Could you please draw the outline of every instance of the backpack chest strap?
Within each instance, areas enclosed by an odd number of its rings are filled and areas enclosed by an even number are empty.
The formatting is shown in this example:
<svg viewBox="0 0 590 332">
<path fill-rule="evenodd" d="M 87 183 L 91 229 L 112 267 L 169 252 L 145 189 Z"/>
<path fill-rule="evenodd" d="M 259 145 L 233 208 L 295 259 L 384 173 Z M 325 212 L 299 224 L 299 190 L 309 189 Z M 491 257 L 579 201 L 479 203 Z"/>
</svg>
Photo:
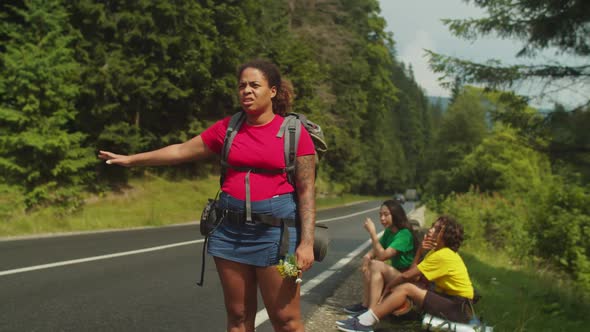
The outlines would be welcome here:
<svg viewBox="0 0 590 332">
<path fill-rule="evenodd" d="M 233 166 L 226 162 L 226 161 L 221 160 L 222 167 L 234 169 L 234 170 L 246 172 L 245 178 L 244 180 L 245 184 L 246 206 L 246 221 L 251 222 L 252 220 L 251 206 L 250 173 L 276 174 L 282 174 L 288 171 L 285 169 L 273 169 L 275 170 L 258 168 L 244 167 L 239 167 Z"/>
<path fill-rule="evenodd" d="M 266 174 L 279 174 L 287 172 L 287 168 L 275 169 L 268 169 L 252 167 L 242 166 L 234 166 L 225 161 L 221 160 L 221 166 L 226 168 L 230 168 L 237 171 L 248 172 Z"/>
<path fill-rule="evenodd" d="M 294 176 L 296 152 L 298 145 L 301 128 L 301 123 L 296 115 L 290 115 L 285 118 L 276 136 L 280 138 L 287 134 L 288 136 L 283 139 L 284 143 L 284 151 L 285 169 L 268 169 L 247 167 L 237 166 L 233 166 L 228 163 L 229 152 L 233 141 L 244 121 L 246 117 L 245 112 L 242 111 L 233 115 L 229 122 L 221 153 L 221 162 L 222 174 L 220 178 L 221 185 L 223 185 L 226 171 L 229 168 L 239 171 L 246 172 L 245 180 L 246 198 L 246 219 L 249 223 L 252 221 L 250 193 L 250 173 L 275 174 L 286 173 L 288 182 L 294 185 L 295 181 Z"/>
</svg>

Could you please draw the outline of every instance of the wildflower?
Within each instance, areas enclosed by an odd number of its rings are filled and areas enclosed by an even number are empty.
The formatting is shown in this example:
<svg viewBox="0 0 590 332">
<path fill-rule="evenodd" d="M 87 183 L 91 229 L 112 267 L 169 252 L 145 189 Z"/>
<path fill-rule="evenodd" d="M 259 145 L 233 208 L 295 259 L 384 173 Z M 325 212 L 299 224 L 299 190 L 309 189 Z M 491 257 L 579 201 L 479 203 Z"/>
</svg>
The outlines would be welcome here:
<svg viewBox="0 0 590 332">
<path fill-rule="evenodd" d="M 301 270 L 298 268 L 295 256 L 293 255 L 287 255 L 284 260 L 280 260 L 278 266 L 277 264 L 277 269 L 280 275 L 284 278 L 288 277 L 292 278 L 296 278 L 295 283 L 302 283 L 301 274 Z"/>
</svg>

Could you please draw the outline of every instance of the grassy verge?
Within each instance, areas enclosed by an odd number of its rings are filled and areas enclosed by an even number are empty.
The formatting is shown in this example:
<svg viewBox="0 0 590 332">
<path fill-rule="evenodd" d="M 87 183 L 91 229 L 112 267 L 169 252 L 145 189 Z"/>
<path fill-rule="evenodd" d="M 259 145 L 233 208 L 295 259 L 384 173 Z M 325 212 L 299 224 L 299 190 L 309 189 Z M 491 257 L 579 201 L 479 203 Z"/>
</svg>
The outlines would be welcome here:
<svg viewBox="0 0 590 332">
<path fill-rule="evenodd" d="M 590 312 L 590 303 L 588 295 L 578 288 L 567 277 L 533 262 L 517 265 L 501 252 L 491 250 L 481 244 L 466 241 L 460 251 L 469 271 L 474 286 L 482 296 L 481 300 L 476 306 L 477 313 L 483 317 L 484 321 L 493 326 L 495 331 L 586 331 L 590 325 L 590 318 L 587 313 Z M 425 218 L 427 226 L 431 225 L 437 216 L 432 212 L 427 210 Z"/>
<path fill-rule="evenodd" d="M 83 209 L 71 215 L 61 216 L 56 216 L 55 211 L 50 208 L 6 221 L 0 221 L 0 237 L 9 236 L 96 230 L 151 226 L 159 226 L 197 221 L 208 198 L 214 197 L 219 188 L 219 177 L 212 177 L 200 180 L 187 180 L 171 181 L 155 176 L 148 176 L 142 179 L 131 180 L 129 188 L 119 193 L 108 194 L 103 197 L 89 197 Z M 317 200 L 317 208 L 322 209 L 373 198 L 364 196 L 348 195 L 322 198 Z"/>
<path fill-rule="evenodd" d="M 495 327 L 495 331 L 581 331 L 586 330 L 590 323 L 590 319 L 587 314 L 590 310 L 590 305 L 584 294 L 565 278 L 553 272 L 538 267 L 526 266 L 513 266 L 509 260 L 500 253 L 484 252 L 474 247 L 465 247 L 461 254 L 467 265 L 475 287 L 482 295 L 481 301 L 477 304 L 476 309 L 487 322 Z"/>
</svg>

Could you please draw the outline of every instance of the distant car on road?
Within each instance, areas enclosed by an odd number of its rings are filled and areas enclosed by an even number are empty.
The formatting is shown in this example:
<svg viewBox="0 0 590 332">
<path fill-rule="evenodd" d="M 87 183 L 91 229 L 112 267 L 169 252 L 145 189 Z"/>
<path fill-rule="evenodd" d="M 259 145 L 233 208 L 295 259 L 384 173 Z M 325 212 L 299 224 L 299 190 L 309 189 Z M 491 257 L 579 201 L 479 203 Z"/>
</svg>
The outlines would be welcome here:
<svg viewBox="0 0 590 332">
<path fill-rule="evenodd" d="M 400 204 L 404 204 L 406 201 L 406 200 L 403 194 L 395 194 L 394 196 L 394 200 L 398 201 Z"/>
<path fill-rule="evenodd" d="M 410 201 L 416 201 L 418 200 L 418 196 L 417 191 L 416 189 L 406 189 L 405 194 L 405 198 Z"/>
</svg>

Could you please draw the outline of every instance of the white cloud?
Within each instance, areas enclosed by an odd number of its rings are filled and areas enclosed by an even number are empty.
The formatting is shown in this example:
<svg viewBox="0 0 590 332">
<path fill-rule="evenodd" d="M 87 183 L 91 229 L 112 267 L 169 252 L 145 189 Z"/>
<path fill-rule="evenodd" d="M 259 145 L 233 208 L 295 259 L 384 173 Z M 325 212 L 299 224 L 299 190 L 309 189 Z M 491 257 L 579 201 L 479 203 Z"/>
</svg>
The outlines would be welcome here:
<svg viewBox="0 0 590 332">
<path fill-rule="evenodd" d="M 469 58 L 472 49 L 478 49 L 467 42 L 452 36 L 446 27 L 442 24 L 441 19 L 446 18 L 460 18 L 481 16 L 481 10 L 467 5 L 459 0 L 423 0 L 403 1 L 380 0 L 381 15 L 387 21 L 387 30 L 393 33 L 398 55 L 401 61 L 412 65 L 417 83 L 426 90 L 427 95 L 438 96 L 448 96 L 451 92 L 438 85 L 438 76 L 430 70 L 425 54 L 424 48 L 436 52 L 451 55 L 463 55 Z"/>
<path fill-rule="evenodd" d="M 451 92 L 439 86 L 436 74 L 431 71 L 425 58 L 423 49 L 428 49 L 437 53 L 448 55 L 479 62 L 484 62 L 490 59 L 497 59 L 506 64 L 522 64 L 545 63 L 552 62 L 573 65 L 586 64 L 588 59 L 579 60 L 570 56 L 555 57 L 554 50 L 545 51 L 537 59 L 517 59 L 515 55 L 523 44 L 515 40 L 504 40 L 491 36 L 480 38 L 473 42 L 460 39 L 452 35 L 446 26 L 442 24 L 441 19 L 445 18 L 456 19 L 477 18 L 485 15 L 483 10 L 461 0 L 380 0 L 381 15 L 387 22 L 386 30 L 392 32 L 399 58 L 407 64 L 412 64 L 417 83 L 425 89 L 428 95 L 439 96 L 448 96 Z M 565 81 L 561 82 L 551 82 L 555 84 L 552 88 L 533 82 L 528 82 L 514 86 L 519 93 L 536 97 L 530 101 L 537 106 L 546 108 L 551 107 L 554 102 L 558 101 L 566 105 L 576 105 L 588 100 L 588 84 L 574 84 Z M 556 90 L 555 86 L 565 86 L 561 91 Z"/>
<path fill-rule="evenodd" d="M 419 30 L 412 32 L 414 33 L 408 44 L 402 46 L 398 50 L 398 55 L 401 61 L 402 61 L 408 65 L 412 65 L 413 70 L 416 81 L 425 89 L 427 94 L 433 96 L 449 96 L 449 91 L 441 87 L 438 83 L 436 75 L 430 70 L 425 54 L 424 49 L 436 49 L 436 45 L 429 31 Z"/>
</svg>

